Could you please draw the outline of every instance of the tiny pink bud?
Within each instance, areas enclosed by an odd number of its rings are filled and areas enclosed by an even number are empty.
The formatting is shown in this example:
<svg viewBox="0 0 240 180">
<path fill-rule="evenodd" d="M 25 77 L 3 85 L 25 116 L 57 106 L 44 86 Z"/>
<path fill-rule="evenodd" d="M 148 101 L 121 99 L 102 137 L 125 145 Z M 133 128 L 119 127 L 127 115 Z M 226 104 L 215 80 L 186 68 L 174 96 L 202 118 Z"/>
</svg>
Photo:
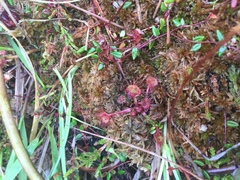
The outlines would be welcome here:
<svg viewBox="0 0 240 180">
<path fill-rule="evenodd" d="M 146 92 L 146 96 L 148 96 L 150 90 L 157 86 L 158 84 L 158 83 L 157 79 L 151 76 L 149 76 L 146 80 L 146 82 L 148 86 Z"/>
<path fill-rule="evenodd" d="M 126 103 L 126 97 L 124 95 L 120 95 L 117 100 L 118 103 L 122 105 L 122 104 Z"/>
<path fill-rule="evenodd" d="M 6 51 L 5 50 L 1 50 L 0 53 L 0 55 L 6 55 Z"/>
<path fill-rule="evenodd" d="M 135 117 L 137 115 L 136 111 L 132 111 L 131 114 L 132 117 Z"/>
</svg>

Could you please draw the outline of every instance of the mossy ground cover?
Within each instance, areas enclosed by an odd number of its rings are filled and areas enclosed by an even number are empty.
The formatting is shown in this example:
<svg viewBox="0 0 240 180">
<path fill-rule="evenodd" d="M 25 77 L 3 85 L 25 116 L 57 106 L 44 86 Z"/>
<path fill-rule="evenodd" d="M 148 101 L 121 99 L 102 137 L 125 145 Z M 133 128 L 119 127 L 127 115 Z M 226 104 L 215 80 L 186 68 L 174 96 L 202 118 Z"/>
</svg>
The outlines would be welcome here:
<svg viewBox="0 0 240 180">
<path fill-rule="evenodd" d="M 173 1 L 169 0 L 161 1 L 148 0 L 124 1 L 101 0 L 68 2 L 42 1 L 14 1 L 10 10 L 18 22 L 18 26 L 14 28 L 14 22 L 3 12 L 0 20 L 8 27 L 1 30 L 0 45 L 5 52 L 0 57 L 7 60 L 3 68 L 9 98 L 17 123 L 24 109 L 26 132 L 32 142 L 35 137 L 32 126 L 37 127 L 36 137 L 40 139 L 38 147 L 31 157 L 36 167 L 43 161 L 40 172 L 45 179 L 79 178 L 128 179 L 161 179 L 163 170 L 163 177 L 190 179 L 189 171 L 200 178 L 232 179 L 231 174 L 240 160 L 239 147 L 240 135 L 240 76 L 240 41 L 239 32 L 234 32 L 229 40 L 224 39 L 240 21 L 240 4 L 236 1 L 193 1 L 183 0 Z M 8 37 L 16 37 L 31 61 L 34 73 L 22 62 L 18 62 L 19 54 L 15 54 L 12 41 Z M 3 156 L 1 174 L 3 178 L 10 152 L 5 135 L 1 134 L 4 146 L 0 151 Z M 239 145 L 215 161 L 209 160 L 235 145 Z M 38 74 L 35 89 L 31 84 L 32 74 Z M 168 164 L 166 159 L 158 160 L 157 156 L 165 157 L 179 165 Z M 225 42 L 218 50 L 213 50 L 221 41 Z M 105 139 L 88 134 L 83 131 L 103 136 Z M 40 122 L 32 119 L 37 116 Z M 198 63 L 205 59 L 204 64 Z M 170 159 L 169 152 L 174 158 Z M 27 97 L 27 103 L 23 103 Z M 226 170 L 228 166 L 232 170 Z"/>
</svg>

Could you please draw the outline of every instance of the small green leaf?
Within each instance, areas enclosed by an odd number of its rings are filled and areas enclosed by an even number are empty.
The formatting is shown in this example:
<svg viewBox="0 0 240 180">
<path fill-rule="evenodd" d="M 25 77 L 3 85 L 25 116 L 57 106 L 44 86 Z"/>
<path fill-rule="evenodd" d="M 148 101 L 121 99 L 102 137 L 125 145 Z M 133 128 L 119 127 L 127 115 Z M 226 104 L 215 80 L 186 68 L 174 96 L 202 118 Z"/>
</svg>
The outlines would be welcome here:
<svg viewBox="0 0 240 180">
<path fill-rule="evenodd" d="M 160 35 L 160 33 L 159 29 L 154 26 L 152 26 L 152 32 L 155 37 Z"/>
<path fill-rule="evenodd" d="M 132 50 L 132 57 L 134 61 L 139 54 L 139 51 L 135 46 Z"/>
<path fill-rule="evenodd" d="M 211 148 L 210 146 L 209 151 L 211 155 L 211 157 L 215 156 L 216 155 L 216 151 L 212 146 Z"/>
<path fill-rule="evenodd" d="M 203 36 L 197 36 L 193 37 L 193 39 L 194 42 L 199 42 L 203 41 L 205 37 Z"/>
<path fill-rule="evenodd" d="M 83 135 L 81 134 L 79 134 L 75 136 L 75 139 L 76 141 L 81 139 Z"/>
<path fill-rule="evenodd" d="M 201 44 L 199 43 L 194 45 L 193 45 L 190 51 L 192 52 L 197 51 L 201 48 Z"/>
<path fill-rule="evenodd" d="M 185 22 L 183 18 L 182 17 L 180 22 L 182 26 L 185 25 Z"/>
<path fill-rule="evenodd" d="M 156 128 L 154 126 L 150 128 L 150 134 L 154 134 L 156 132 Z"/>
<path fill-rule="evenodd" d="M 125 30 L 122 30 L 120 33 L 120 37 L 124 37 L 126 33 Z"/>
<path fill-rule="evenodd" d="M 109 161 L 114 162 L 116 159 L 118 157 L 113 154 L 110 154 L 108 157 Z"/>
<path fill-rule="evenodd" d="M 239 124 L 237 122 L 230 120 L 228 121 L 227 122 L 227 126 L 230 127 L 234 128 L 239 126 Z"/>
<path fill-rule="evenodd" d="M 220 41 L 224 39 L 224 37 L 222 33 L 220 32 L 222 31 L 216 30 L 217 37 L 218 41 Z"/>
<path fill-rule="evenodd" d="M 200 166 L 204 166 L 204 163 L 201 161 L 197 160 L 193 160 L 194 162 L 195 163 Z"/>
<path fill-rule="evenodd" d="M 122 175 L 126 172 L 123 170 L 118 170 L 118 172 L 116 172 L 120 175 Z"/>
<path fill-rule="evenodd" d="M 111 173 L 107 173 L 106 179 L 109 180 L 111 180 L 112 174 Z"/>
<path fill-rule="evenodd" d="M 27 5 L 26 6 L 24 10 L 25 13 L 28 14 L 32 12 L 31 8 Z"/>
<path fill-rule="evenodd" d="M 167 8 L 165 4 L 166 3 L 161 3 L 161 7 L 160 8 L 162 12 L 165 12 Z"/>
<path fill-rule="evenodd" d="M 84 130 L 84 126 L 82 125 L 80 125 L 79 128 L 80 130 Z"/>
<path fill-rule="evenodd" d="M 151 41 L 149 44 L 149 50 L 151 50 L 155 43 L 155 41 Z"/>
<path fill-rule="evenodd" d="M 173 0 L 164 0 L 164 3 L 169 4 L 173 3 L 175 1 Z"/>
<path fill-rule="evenodd" d="M 94 54 L 92 54 L 91 57 L 95 59 L 99 58 L 98 57 L 98 55 Z"/>
<path fill-rule="evenodd" d="M 123 5 L 123 9 L 125 9 L 129 7 L 129 6 L 133 3 L 128 1 L 124 3 L 126 4 Z"/>
<path fill-rule="evenodd" d="M 225 46 L 221 46 L 218 51 L 218 55 L 219 57 L 222 56 L 225 51 L 226 51 L 227 47 Z"/>
<path fill-rule="evenodd" d="M 112 49 L 116 51 L 117 50 L 116 46 L 110 46 Z"/>
<path fill-rule="evenodd" d="M 187 73 L 190 74 L 191 74 L 193 69 L 192 68 L 191 66 L 187 68 Z"/>
<path fill-rule="evenodd" d="M 98 67 L 98 71 L 102 70 L 104 68 L 104 64 L 102 63 L 100 63 Z"/>
<path fill-rule="evenodd" d="M 203 170 L 202 172 L 204 176 L 206 179 L 210 179 L 210 177 L 208 173 L 206 172 L 208 171 Z"/>
<path fill-rule="evenodd" d="M 12 7 L 14 4 L 13 0 L 8 0 L 8 2 Z"/>
<path fill-rule="evenodd" d="M 81 46 L 83 47 L 79 48 L 79 50 L 77 50 L 77 54 L 80 54 L 85 51 L 85 46 Z"/>
<path fill-rule="evenodd" d="M 112 54 L 111 55 L 115 56 L 114 57 L 119 59 L 122 58 L 122 53 L 118 51 L 114 51 L 110 53 Z"/>
<path fill-rule="evenodd" d="M 160 29 L 162 29 L 165 25 L 165 20 L 162 18 L 161 17 L 159 23 L 160 21 Z"/>
<path fill-rule="evenodd" d="M 126 154 L 122 152 L 121 151 L 118 155 L 119 159 L 121 162 L 125 162 L 127 158 Z"/>
<path fill-rule="evenodd" d="M 227 149 L 233 146 L 233 144 L 229 144 L 231 143 L 227 144 L 224 144 L 224 148 Z"/>
<path fill-rule="evenodd" d="M 91 48 L 90 49 L 87 53 L 88 54 L 90 54 L 96 51 L 96 48 L 93 47 Z"/>
<path fill-rule="evenodd" d="M 181 25 L 181 24 L 179 20 L 180 19 L 173 19 L 173 22 L 176 27 L 182 26 Z"/>
<path fill-rule="evenodd" d="M 99 48 L 100 46 L 100 44 L 95 41 L 92 41 L 92 42 L 94 46 Z"/>
<path fill-rule="evenodd" d="M 71 124 L 71 127 L 74 127 L 77 123 L 77 121 L 76 120 L 72 120 L 70 124 Z"/>
</svg>

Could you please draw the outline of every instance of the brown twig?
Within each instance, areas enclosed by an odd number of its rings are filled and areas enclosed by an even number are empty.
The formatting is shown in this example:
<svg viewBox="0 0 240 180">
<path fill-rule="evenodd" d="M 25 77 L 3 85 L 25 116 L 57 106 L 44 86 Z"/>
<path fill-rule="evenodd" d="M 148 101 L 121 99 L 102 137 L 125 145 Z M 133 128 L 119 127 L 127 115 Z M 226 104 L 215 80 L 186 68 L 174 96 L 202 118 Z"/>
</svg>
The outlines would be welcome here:
<svg viewBox="0 0 240 180">
<path fill-rule="evenodd" d="M 97 8 L 100 14 L 103 16 L 104 13 L 103 12 L 97 0 L 93 0 L 93 3 Z M 110 39 L 113 40 L 110 38 L 113 38 L 113 36 L 108 26 L 109 25 L 105 25 L 105 28 Z"/>
<path fill-rule="evenodd" d="M 170 33 L 169 20 L 169 16 L 167 16 L 166 21 L 167 29 L 167 33 L 166 44 L 169 44 L 170 42 Z"/>
<path fill-rule="evenodd" d="M 153 15 L 153 18 L 155 18 L 160 6 L 162 2 L 162 0 L 159 0 L 159 1 Z"/>
<path fill-rule="evenodd" d="M 137 12 L 139 22 L 142 23 L 142 21 L 141 8 L 139 2 L 139 0 L 134 1 L 136 2 Z"/>
</svg>

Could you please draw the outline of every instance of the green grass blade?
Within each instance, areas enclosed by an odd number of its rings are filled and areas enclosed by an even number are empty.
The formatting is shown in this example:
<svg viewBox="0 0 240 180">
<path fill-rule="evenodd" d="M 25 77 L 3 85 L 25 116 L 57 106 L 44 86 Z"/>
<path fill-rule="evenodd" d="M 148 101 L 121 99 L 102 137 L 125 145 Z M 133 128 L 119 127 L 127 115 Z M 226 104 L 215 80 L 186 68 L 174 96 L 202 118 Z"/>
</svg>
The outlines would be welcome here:
<svg viewBox="0 0 240 180">
<path fill-rule="evenodd" d="M 54 135 L 53 130 L 50 125 L 50 124 L 49 122 L 47 126 L 49 137 L 50 135 L 50 144 L 51 148 L 52 162 L 52 167 L 54 167 L 57 163 L 58 156 L 58 152 L 57 143 Z M 56 171 L 53 172 L 54 174 L 62 172 L 61 171 L 60 165 L 57 165 L 56 167 Z M 63 179 L 59 176 L 58 176 L 54 179 L 56 180 L 60 180 Z"/>
<path fill-rule="evenodd" d="M 20 47 L 9 37 L 11 36 L 7 36 L 10 43 L 17 55 L 21 61 L 25 66 L 37 80 L 41 85 L 43 88 L 44 90 L 45 88 L 45 86 L 37 74 L 36 74 L 32 64 L 28 57 L 28 56 L 25 50 Z"/>
<path fill-rule="evenodd" d="M 59 143 L 60 141 L 59 155 L 55 165 L 51 168 L 50 174 L 48 178 L 51 178 L 56 170 L 60 161 L 61 161 L 62 173 L 63 175 L 67 172 L 66 167 L 66 162 L 65 147 L 67 140 L 70 128 L 71 123 L 72 105 L 72 80 L 76 71 L 78 68 L 78 66 L 74 66 L 69 72 L 67 78 L 67 82 L 66 80 L 65 82 L 56 69 L 54 69 L 54 71 L 57 75 L 62 85 L 63 89 L 61 93 L 61 97 L 60 97 L 58 113 L 59 113 Z M 64 110 L 66 115 L 65 119 L 63 118 Z M 68 178 L 63 178 L 66 179 Z"/>
<path fill-rule="evenodd" d="M 28 144 L 28 141 L 26 129 L 24 121 L 24 117 L 22 115 L 19 122 L 18 129 L 19 129 L 22 140 L 23 143 L 26 148 Z"/>
<path fill-rule="evenodd" d="M 22 167 L 20 163 L 16 157 L 15 153 L 13 151 L 10 158 L 10 161 L 9 159 L 8 163 L 5 173 L 5 178 L 4 176 L 3 180 L 12 180 L 16 178 L 16 177 L 22 169 Z M 34 150 L 38 147 L 39 143 L 40 143 L 38 139 L 34 139 L 29 145 L 27 148 L 28 153 L 31 155 L 33 154 Z"/>
</svg>

